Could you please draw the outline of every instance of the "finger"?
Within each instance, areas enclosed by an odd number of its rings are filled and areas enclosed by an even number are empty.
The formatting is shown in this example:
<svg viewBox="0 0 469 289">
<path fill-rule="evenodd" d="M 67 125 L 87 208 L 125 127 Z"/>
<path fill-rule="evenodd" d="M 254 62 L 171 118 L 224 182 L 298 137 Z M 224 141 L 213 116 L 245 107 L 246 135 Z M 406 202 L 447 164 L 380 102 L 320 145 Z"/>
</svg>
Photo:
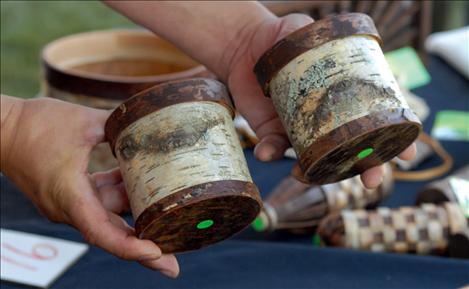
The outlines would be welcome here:
<svg viewBox="0 0 469 289">
<path fill-rule="evenodd" d="M 243 85 L 231 85 L 231 91 L 236 97 L 235 101 L 238 109 L 246 119 L 255 132 L 260 141 L 256 150 L 256 155 L 260 160 L 267 161 L 281 157 L 288 146 L 288 141 L 283 127 L 276 113 L 271 100 L 263 95 L 261 90 L 256 81 L 254 75 L 234 74 L 230 78 L 231 83 L 243 83 Z M 245 82 L 248 77 L 249 81 Z"/>
<path fill-rule="evenodd" d="M 140 264 L 150 269 L 158 271 L 167 276 L 172 278 L 176 278 L 178 276 L 180 271 L 178 263 L 176 257 L 173 255 L 168 255 L 164 254 L 161 258 L 154 260 L 150 260 L 140 261 Z"/>
<path fill-rule="evenodd" d="M 369 169 L 362 173 L 361 178 L 362 182 L 366 188 L 370 189 L 378 187 L 382 181 L 384 174 L 384 170 L 383 166 L 377 166 Z"/>
<path fill-rule="evenodd" d="M 123 182 L 116 185 L 105 185 L 98 188 L 98 197 L 102 204 L 105 209 L 114 213 L 120 214 L 129 210 L 129 203 L 125 188 L 125 186 Z"/>
<path fill-rule="evenodd" d="M 401 153 L 397 156 L 403 160 L 412 160 L 415 156 L 417 152 L 416 144 L 414 143 L 407 148 Z"/>
<path fill-rule="evenodd" d="M 135 235 L 135 231 L 134 228 L 129 225 L 126 221 L 126 220 L 119 216 L 115 214 L 108 214 L 110 220 L 113 225 L 122 230 L 126 232 L 131 235 Z"/>
<path fill-rule="evenodd" d="M 269 161 L 282 158 L 285 151 L 289 146 L 289 142 L 287 138 L 283 135 L 275 134 L 270 134 L 265 136 L 264 136 L 256 146 L 254 150 L 254 153 L 257 158 L 262 161 Z"/>
<path fill-rule="evenodd" d="M 274 26 L 270 20 L 262 24 L 255 37 L 256 41 L 249 48 L 249 57 L 244 57 L 231 71 L 228 81 L 229 86 L 232 93 L 238 109 L 247 120 L 260 140 L 260 143 L 256 147 L 255 154 L 258 159 L 265 161 L 281 158 L 289 145 L 288 139 L 270 98 L 265 97 L 252 70 L 253 65 L 265 51 L 273 45 L 278 40 L 293 31 L 313 21 L 309 16 L 297 14 L 282 18 Z M 247 74 L 245 68 L 250 68 Z"/>
<path fill-rule="evenodd" d="M 105 185 L 113 185 L 118 184 L 122 182 L 122 176 L 119 168 L 115 168 L 105 172 L 101 172 L 93 173 L 91 176 L 91 178 L 97 188 L 98 188 Z"/>
<path fill-rule="evenodd" d="M 283 38 L 289 34 L 304 26 L 313 22 L 315 21 L 309 16 L 305 14 L 297 13 L 293 13 L 285 16 L 281 18 L 281 23 L 279 32 L 276 41 L 277 41 Z"/>
<path fill-rule="evenodd" d="M 104 130 L 105 124 L 111 112 L 110 110 L 95 109 L 87 108 L 86 111 L 82 116 L 87 119 L 82 122 L 85 127 L 83 129 L 84 134 L 83 139 L 87 145 L 89 145 L 93 147 L 101 143 L 105 142 L 105 134 Z"/>
<path fill-rule="evenodd" d="M 101 248 L 125 260 L 134 260 L 138 261 L 158 259 L 161 255 L 161 251 L 158 246 L 151 241 L 138 239 L 129 228 L 123 225 L 124 220 L 120 217 L 104 209 L 92 188 L 88 178 L 84 177 L 79 184 L 71 188 L 71 190 L 76 199 L 71 202 L 74 205 L 65 210 L 68 214 L 70 221 L 84 236 L 88 242 Z"/>
<path fill-rule="evenodd" d="M 147 258 L 142 259 L 137 262 L 153 270 L 161 271 L 161 273 L 169 277 L 174 278 L 178 276 L 179 272 L 179 266 L 177 260 L 174 255 L 165 254 L 160 257 L 153 260 L 152 255 Z M 134 228 L 130 227 L 124 219 L 120 217 L 115 215 L 111 215 L 112 223 L 124 231 L 128 232 L 130 234 L 134 235 Z"/>
</svg>

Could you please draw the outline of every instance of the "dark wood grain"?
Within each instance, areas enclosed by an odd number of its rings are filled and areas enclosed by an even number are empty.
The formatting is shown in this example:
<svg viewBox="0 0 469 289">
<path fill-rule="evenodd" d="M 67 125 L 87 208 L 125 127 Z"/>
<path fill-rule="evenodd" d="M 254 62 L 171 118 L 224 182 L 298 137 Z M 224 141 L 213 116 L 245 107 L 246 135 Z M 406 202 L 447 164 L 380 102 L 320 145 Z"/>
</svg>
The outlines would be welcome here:
<svg viewBox="0 0 469 289">
<path fill-rule="evenodd" d="M 248 226 L 258 214 L 261 207 L 261 203 L 257 188 L 253 183 L 232 180 L 205 183 L 185 189 L 166 197 L 150 206 L 140 215 L 135 224 L 136 233 L 139 238 L 152 240 L 161 248 L 164 253 L 172 253 L 195 250 L 228 238 Z M 214 223 L 212 227 L 202 230 L 197 229 L 197 225 L 201 220 L 213 219 Z M 184 198 L 189 194 L 194 196 L 191 198 Z M 164 209 L 170 207 L 169 211 Z"/>
<path fill-rule="evenodd" d="M 301 167 L 305 175 L 305 179 L 312 183 L 321 184 L 335 182 L 352 177 L 363 172 L 367 169 L 385 163 L 404 150 L 415 141 L 422 128 L 418 118 L 408 109 L 401 108 L 375 113 L 359 118 L 333 130 L 316 141 L 299 157 Z M 373 154 L 361 160 L 356 157 L 359 152 L 370 147 L 374 149 Z M 353 163 L 350 169 L 342 171 L 342 165 Z"/>
</svg>

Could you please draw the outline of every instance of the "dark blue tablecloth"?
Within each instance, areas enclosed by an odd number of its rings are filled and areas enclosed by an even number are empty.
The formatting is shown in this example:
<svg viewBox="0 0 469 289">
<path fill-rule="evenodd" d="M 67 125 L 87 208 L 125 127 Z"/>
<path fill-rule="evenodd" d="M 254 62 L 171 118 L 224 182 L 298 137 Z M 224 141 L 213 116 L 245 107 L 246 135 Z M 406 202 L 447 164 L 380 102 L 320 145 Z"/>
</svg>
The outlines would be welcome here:
<svg viewBox="0 0 469 289">
<path fill-rule="evenodd" d="M 313 247 L 311 236 L 300 237 L 277 233 L 268 235 L 256 233 L 250 227 L 230 240 L 220 243 L 199 251 L 178 255 L 182 274 L 175 280 L 166 278 L 137 264 L 120 260 L 93 246 L 82 259 L 53 284 L 51 288 L 233 288 L 426 288 L 457 288 L 469 283 L 469 261 L 438 257 L 360 252 L 343 249 Z M 31 204 L 5 177 L 1 177 L 1 227 L 76 241 L 84 241 L 79 233 L 65 225 L 51 223 L 39 215 Z M 438 58 L 431 58 L 429 69 L 433 79 L 432 83 L 414 91 L 425 99 L 432 108 L 432 114 L 424 123 L 425 130 L 429 132 L 433 124 L 436 111 L 446 109 L 462 110 L 469 111 L 469 85 L 467 81 Z M 287 159 L 267 164 L 256 161 L 250 151 L 245 151 L 253 177 L 264 196 L 290 171 L 293 161 Z M 398 182 L 392 196 L 381 205 L 392 207 L 414 204 L 416 193 L 425 183 Z M 443 146 L 454 156 L 455 162 L 453 171 L 469 162 L 469 143 L 444 141 Z M 2 282 L 1 288 L 23 288 L 18 285 Z M 436 164 L 437 160 L 429 160 L 423 166 L 430 166 Z"/>
</svg>

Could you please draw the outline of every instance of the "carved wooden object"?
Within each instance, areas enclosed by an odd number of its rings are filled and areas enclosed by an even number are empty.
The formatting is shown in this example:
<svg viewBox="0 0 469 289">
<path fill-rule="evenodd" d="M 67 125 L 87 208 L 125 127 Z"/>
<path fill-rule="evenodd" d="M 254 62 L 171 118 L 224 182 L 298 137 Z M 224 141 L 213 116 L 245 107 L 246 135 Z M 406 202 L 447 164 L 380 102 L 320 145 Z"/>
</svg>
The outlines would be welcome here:
<svg viewBox="0 0 469 289">
<path fill-rule="evenodd" d="M 456 235 L 466 239 L 465 243 L 469 245 L 469 231 L 468 224 L 460 207 L 453 203 L 445 203 L 438 206 L 431 204 L 424 204 L 419 207 L 403 207 L 395 209 L 379 208 L 374 211 L 356 210 L 352 211 L 348 210 L 330 215 L 321 222 L 317 230 L 323 243 L 327 245 L 377 252 L 388 252 L 430 254 L 447 254 L 449 249 L 451 237 Z M 460 257 L 468 251 L 464 246 L 460 248 L 452 248 L 453 256 Z"/>
<path fill-rule="evenodd" d="M 198 78 L 165 83 L 151 88 L 127 100 L 112 113 L 106 124 L 106 136 L 119 162 L 135 222 L 136 233 L 138 237 L 152 240 L 166 253 L 171 253 L 197 249 L 227 238 L 249 225 L 259 212 L 261 204 L 257 188 L 253 183 L 233 124 L 234 110 L 227 91 L 224 85 L 214 80 Z"/>
<path fill-rule="evenodd" d="M 270 96 L 284 126 L 294 149 L 299 158 L 299 163 L 304 173 L 304 179 L 312 183 L 321 184 L 332 183 L 355 176 L 374 166 L 387 162 L 408 147 L 417 137 L 421 128 L 419 120 L 409 108 L 385 60 L 379 45 L 380 40 L 372 20 L 366 14 L 350 13 L 326 18 L 308 25 L 294 32 L 278 42 L 260 58 L 255 67 L 255 73 L 266 95 Z"/>
<path fill-rule="evenodd" d="M 460 203 L 459 198 L 468 198 L 469 194 L 469 165 L 466 165 L 455 172 L 451 175 L 443 179 L 432 182 L 425 187 L 417 196 L 417 204 L 426 203 L 434 203 L 439 204 L 445 202 L 451 202 Z M 458 189 L 458 192 L 454 191 Z"/>
<path fill-rule="evenodd" d="M 114 109 L 124 100 L 141 91 L 157 84 L 173 80 L 202 76 L 209 76 L 209 72 L 202 66 L 190 58 L 175 47 L 148 31 L 136 30 L 104 30 L 83 33 L 72 35 L 53 41 L 44 48 L 42 54 L 43 77 L 42 86 L 42 95 L 96 108 L 109 109 Z M 102 171 L 118 166 L 107 144 L 100 144 L 92 152 L 90 162 L 90 171 Z"/>
<path fill-rule="evenodd" d="M 359 176 L 336 183 L 319 186 L 313 186 L 302 183 L 297 180 L 292 176 L 285 178 L 273 191 L 265 201 L 261 212 L 255 222 L 255 228 L 259 231 L 270 230 L 287 229 L 294 233 L 310 233 L 314 231 L 321 220 L 330 213 L 336 212 L 347 209 L 372 208 L 391 193 L 393 186 L 392 170 L 389 164 L 385 164 L 385 168 L 383 181 L 377 189 L 367 189 L 363 187 Z"/>
</svg>

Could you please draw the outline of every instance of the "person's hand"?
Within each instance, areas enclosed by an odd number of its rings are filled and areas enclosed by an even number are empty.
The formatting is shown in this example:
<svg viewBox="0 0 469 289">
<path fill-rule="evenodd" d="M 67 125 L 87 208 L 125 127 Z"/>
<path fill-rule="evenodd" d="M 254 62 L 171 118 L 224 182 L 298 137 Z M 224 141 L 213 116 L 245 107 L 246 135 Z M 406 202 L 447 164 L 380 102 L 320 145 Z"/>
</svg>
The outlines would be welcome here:
<svg viewBox="0 0 469 289">
<path fill-rule="evenodd" d="M 32 201 L 44 215 L 54 222 L 67 223 L 77 228 L 88 242 L 101 248 L 125 260 L 134 260 L 151 269 L 160 271 L 167 276 L 176 277 L 179 272 L 177 260 L 173 255 L 163 255 L 157 245 L 148 240 L 141 240 L 136 237 L 134 231 L 119 214 L 128 209 L 128 202 L 119 169 L 106 172 L 101 172 L 90 175 L 87 170 L 90 153 L 93 147 L 104 141 L 104 124 L 109 115 L 108 111 L 88 108 L 48 98 L 21 101 L 2 96 L 2 102 L 15 101 L 15 113 L 10 113 L 2 123 L 2 170 Z"/>
<path fill-rule="evenodd" d="M 270 98 L 265 97 L 253 71 L 254 65 L 264 52 L 273 46 L 276 42 L 297 29 L 314 21 L 309 16 L 302 14 L 293 14 L 280 18 L 269 17 L 245 34 L 245 40 L 239 42 L 240 46 L 234 48 L 235 53 L 225 53 L 233 56 L 223 63 L 229 63 L 227 75 L 227 81 L 237 108 L 247 120 L 261 141 L 255 146 L 255 156 L 262 161 L 268 161 L 281 158 L 286 150 L 290 145 L 288 139 Z M 379 165 L 364 172 L 361 177 L 362 181 L 366 187 L 371 188 L 378 186 L 382 182 L 383 168 Z M 416 151 L 414 143 L 398 156 L 403 160 L 413 159 Z"/>
<path fill-rule="evenodd" d="M 269 98 L 264 96 L 253 72 L 254 65 L 261 55 L 283 37 L 299 28 L 314 21 L 309 17 L 302 14 L 294 14 L 279 18 L 274 15 L 258 2 L 254 1 L 202 1 L 198 2 L 190 1 L 117 1 L 105 0 L 106 4 L 174 44 L 217 75 L 221 80 L 228 84 L 238 110 L 245 117 L 260 139 L 260 143 L 256 146 L 255 153 L 256 157 L 264 162 L 282 157 L 285 150 L 289 145 L 285 132 Z M 362 175 L 363 183 L 369 188 L 377 186 L 381 182 L 383 171 L 379 166 L 366 171 Z M 404 159 L 411 159 L 415 154 L 415 146 L 413 145 L 399 155 Z"/>
</svg>

